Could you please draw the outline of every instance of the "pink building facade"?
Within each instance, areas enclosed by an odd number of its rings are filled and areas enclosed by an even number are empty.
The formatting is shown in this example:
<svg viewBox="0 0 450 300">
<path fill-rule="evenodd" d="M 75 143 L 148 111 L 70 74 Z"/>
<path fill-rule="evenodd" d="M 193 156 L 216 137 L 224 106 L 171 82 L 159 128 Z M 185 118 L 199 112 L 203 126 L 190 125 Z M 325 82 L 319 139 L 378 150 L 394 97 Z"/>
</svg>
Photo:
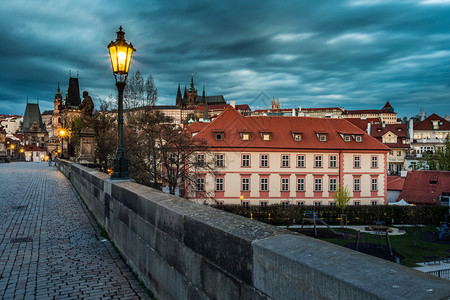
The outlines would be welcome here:
<svg viewBox="0 0 450 300">
<path fill-rule="evenodd" d="M 322 205 L 334 205 L 333 193 L 340 184 L 347 186 L 352 198 L 350 204 L 357 205 L 378 205 L 385 204 L 387 199 L 387 156 L 389 148 L 344 119 L 329 119 L 277 116 L 243 116 L 232 107 L 228 107 L 224 112 L 208 125 L 204 127 L 196 134 L 196 138 L 206 140 L 210 148 L 210 152 L 197 154 L 199 159 L 209 159 L 215 162 L 215 173 L 197 171 L 197 185 L 195 190 L 188 193 L 188 198 L 200 202 L 230 204 L 255 205 L 263 206 L 273 204 Z"/>
</svg>

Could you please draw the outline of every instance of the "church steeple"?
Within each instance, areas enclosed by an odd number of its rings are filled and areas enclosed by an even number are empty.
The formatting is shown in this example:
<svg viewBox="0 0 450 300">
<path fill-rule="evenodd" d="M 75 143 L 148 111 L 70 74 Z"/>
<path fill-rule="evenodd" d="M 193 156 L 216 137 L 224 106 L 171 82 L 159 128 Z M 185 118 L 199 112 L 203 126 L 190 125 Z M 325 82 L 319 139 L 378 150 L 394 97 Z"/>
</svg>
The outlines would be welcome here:
<svg viewBox="0 0 450 300">
<path fill-rule="evenodd" d="M 191 78 L 191 82 L 190 87 L 188 91 L 191 92 L 197 92 L 196 88 L 195 90 L 194 81 L 194 77 L 192 72 Z"/>
<path fill-rule="evenodd" d="M 182 106 L 182 97 L 180 88 L 180 84 L 178 84 L 178 87 L 176 99 L 176 106 L 181 108 Z"/>
<path fill-rule="evenodd" d="M 204 111 L 204 122 L 210 122 L 209 118 L 208 107 L 207 99 L 205 93 L 205 85 L 203 85 L 203 88 L 202 99 L 205 106 Z"/>
</svg>

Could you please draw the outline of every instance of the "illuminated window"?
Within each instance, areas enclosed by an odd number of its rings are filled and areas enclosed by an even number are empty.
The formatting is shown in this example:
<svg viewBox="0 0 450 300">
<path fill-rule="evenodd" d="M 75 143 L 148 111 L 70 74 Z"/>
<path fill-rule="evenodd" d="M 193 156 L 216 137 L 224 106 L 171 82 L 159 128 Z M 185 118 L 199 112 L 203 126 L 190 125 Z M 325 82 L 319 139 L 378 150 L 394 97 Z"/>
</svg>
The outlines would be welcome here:
<svg viewBox="0 0 450 300">
<path fill-rule="evenodd" d="M 302 139 L 302 134 L 300 133 L 294 133 L 292 134 L 293 136 L 294 141 L 301 141 Z"/>
<path fill-rule="evenodd" d="M 261 133 L 261 136 L 262 140 L 267 141 L 271 140 L 271 133 L 267 133 L 268 132 L 264 133 Z"/>
<path fill-rule="evenodd" d="M 248 133 L 242 132 L 244 133 L 240 133 L 241 137 L 241 140 L 246 141 L 250 140 L 250 133 Z"/>
</svg>

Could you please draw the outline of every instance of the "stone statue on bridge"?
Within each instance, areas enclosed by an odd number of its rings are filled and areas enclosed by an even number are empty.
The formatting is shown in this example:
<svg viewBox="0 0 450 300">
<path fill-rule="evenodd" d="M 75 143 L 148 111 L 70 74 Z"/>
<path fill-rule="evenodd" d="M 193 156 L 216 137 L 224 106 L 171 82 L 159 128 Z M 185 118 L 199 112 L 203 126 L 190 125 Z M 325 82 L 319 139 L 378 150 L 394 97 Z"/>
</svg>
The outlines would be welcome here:
<svg viewBox="0 0 450 300">
<path fill-rule="evenodd" d="M 92 99 L 89 95 L 87 91 L 83 91 L 83 100 L 79 107 L 81 110 L 81 119 L 83 123 L 83 127 L 92 127 L 92 116 L 94 108 L 94 104 Z"/>
</svg>

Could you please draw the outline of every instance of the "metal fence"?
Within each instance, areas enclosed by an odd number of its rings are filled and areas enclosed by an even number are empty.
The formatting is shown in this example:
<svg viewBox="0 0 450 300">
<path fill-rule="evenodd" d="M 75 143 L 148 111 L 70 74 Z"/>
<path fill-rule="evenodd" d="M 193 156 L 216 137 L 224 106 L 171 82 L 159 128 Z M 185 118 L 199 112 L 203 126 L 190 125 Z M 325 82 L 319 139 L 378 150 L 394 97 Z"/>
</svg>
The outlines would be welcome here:
<svg viewBox="0 0 450 300">
<path fill-rule="evenodd" d="M 441 269 L 443 270 L 438 270 L 426 272 L 428 274 L 429 274 L 445 279 L 450 280 L 450 269 Z"/>
</svg>

